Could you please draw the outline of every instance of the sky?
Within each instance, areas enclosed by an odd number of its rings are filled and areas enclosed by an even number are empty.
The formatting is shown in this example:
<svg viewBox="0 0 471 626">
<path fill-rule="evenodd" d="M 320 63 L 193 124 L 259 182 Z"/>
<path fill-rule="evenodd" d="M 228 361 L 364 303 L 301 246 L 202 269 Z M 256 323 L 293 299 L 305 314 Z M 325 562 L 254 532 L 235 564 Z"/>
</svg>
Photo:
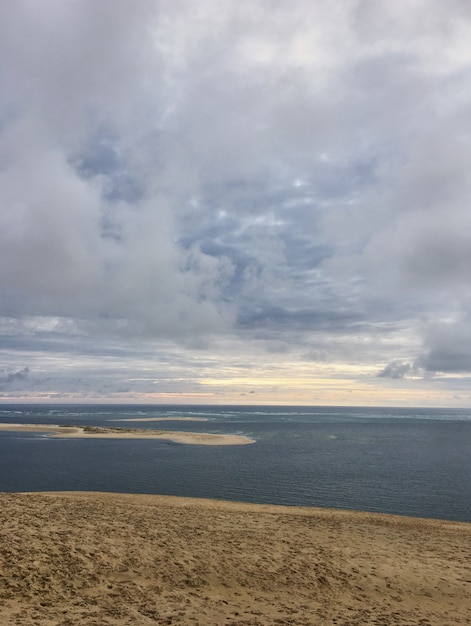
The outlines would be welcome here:
<svg viewBox="0 0 471 626">
<path fill-rule="evenodd" d="M 471 4 L 466 0 L 294 0 L 288 3 L 269 0 L 20 0 L 0 3 L 0 402 L 73 402 L 416 406 L 471 407 Z"/>
</svg>

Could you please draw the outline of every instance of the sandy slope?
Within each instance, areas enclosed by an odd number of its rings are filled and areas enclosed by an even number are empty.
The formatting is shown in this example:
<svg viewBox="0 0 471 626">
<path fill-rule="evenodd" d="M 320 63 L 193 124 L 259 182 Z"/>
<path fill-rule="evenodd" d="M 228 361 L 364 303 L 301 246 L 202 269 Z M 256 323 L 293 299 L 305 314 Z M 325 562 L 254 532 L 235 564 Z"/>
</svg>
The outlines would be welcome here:
<svg viewBox="0 0 471 626">
<path fill-rule="evenodd" d="M 273 507 L 154 496 L 79 493 L 45 494 L 0 494 L 0 623 L 44 626 L 182 624 L 191 625 L 278 625 L 287 624 L 388 625 L 393 624 L 433 626 L 471 623 L 471 525 L 390 516 L 311 509 Z"/>
</svg>

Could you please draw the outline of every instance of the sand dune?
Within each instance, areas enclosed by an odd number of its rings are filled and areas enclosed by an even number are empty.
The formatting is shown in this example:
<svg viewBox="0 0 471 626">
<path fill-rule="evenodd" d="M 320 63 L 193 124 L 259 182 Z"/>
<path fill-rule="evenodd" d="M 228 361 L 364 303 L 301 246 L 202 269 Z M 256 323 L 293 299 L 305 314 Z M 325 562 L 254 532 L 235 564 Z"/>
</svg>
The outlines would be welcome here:
<svg viewBox="0 0 471 626">
<path fill-rule="evenodd" d="M 178 624 L 247 626 L 292 624 L 385 625 L 395 624 L 429 626 L 471 624 L 471 525 L 382 515 L 312 509 L 263 506 L 155 496 L 80 493 L 0 494 L 0 624 L 45 626 Z"/>
</svg>

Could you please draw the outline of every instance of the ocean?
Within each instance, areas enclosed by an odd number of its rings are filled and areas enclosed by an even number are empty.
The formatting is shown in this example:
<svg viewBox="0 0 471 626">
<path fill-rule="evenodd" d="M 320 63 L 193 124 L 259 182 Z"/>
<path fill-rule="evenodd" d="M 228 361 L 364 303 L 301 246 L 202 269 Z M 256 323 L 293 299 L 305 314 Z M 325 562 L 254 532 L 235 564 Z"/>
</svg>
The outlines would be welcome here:
<svg viewBox="0 0 471 626">
<path fill-rule="evenodd" d="M 39 433 L 0 432 L 0 492 L 76 490 L 160 494 L 221 499 L 245 502 L 350 509 L 471 522 L 471 410 L 310 407 L 131 405 L 4 405 L 0 406 L 0 423 L 66 424 L 129 427 L 245 435 L 256 440 L 254 444 L 242 446 L 218 446 L 184 445 L 162 440 L 58 439 Z M 161 422 L 128 422 L 119 420 L 152 418 L 168 418 Z M 207 421 L 172 421 L 181 418 L 203 418 Z"/>
</svg>

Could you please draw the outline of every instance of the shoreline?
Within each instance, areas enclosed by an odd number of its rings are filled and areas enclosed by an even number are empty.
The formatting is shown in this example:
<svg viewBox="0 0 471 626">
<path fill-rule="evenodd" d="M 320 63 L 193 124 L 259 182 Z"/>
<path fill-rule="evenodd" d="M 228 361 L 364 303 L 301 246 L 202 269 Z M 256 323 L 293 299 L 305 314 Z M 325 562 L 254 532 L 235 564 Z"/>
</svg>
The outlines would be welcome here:
<svg viewBox="0 0 471 626">
<path fill-rule="evenodd" d="M 140 429 L 93 426 L 45 425 L 4 423 L 0 425 L 0 429 L 9 432 L 24 432 L 43 433 L 55 438 L 110 439 L 151 439 L 166 440 L 181 444 L 217 446 L 244 445 L 255 443 L 256 441 L 242 435 L 226 435 L 206 433 L 196 433 L 185 431 L 147 430 Z"/>
<path fill-rule="evenodd" d="M 73 624 L 201 624 L 217 626 L 292 624 L 307 626 L 314 624 L 397 624 L 406 626 L 469 624 L 471 619 L 470 571 L 471 553 L 471 523 L 442 521 L 354 511 L 244 503 L 169 496 L 87 492 L 32 492 L 7 494 L 0 492 L 0 571 L 1 623 Z"/>
<path fill-rule="evenodd" d="M 362 510 L 296 505 L 291 505 L 250 502 L 203 497 L 166 495 L 167 494 L 96 491 L 48 490 L 50 491 L 28 491 L 0 492 L 0 495 L 55 497 L 71 499 L 84 497 L 101 498 L 108 500 L 129 500 L 140 499 L 144 505 L 146 500 L 171 504 L 178 507 L 185 508 L 196 506 L 203 508 L 254 513 L 274 514 L 291 516 L 323 518 L 329 519 L 336 518 L 340 521 L 344 518 L 349 521 L 353 516 L 357 522 L 371 523 L 375 525 L 389 525 L 409 527 L 416 527 L 421 524 L 431 528 L 446 528 L 459 530 L 467 530 L 471 533 L 471 521 L 452 520 L 437 518 L 431 518 Z"/>
</svg>

